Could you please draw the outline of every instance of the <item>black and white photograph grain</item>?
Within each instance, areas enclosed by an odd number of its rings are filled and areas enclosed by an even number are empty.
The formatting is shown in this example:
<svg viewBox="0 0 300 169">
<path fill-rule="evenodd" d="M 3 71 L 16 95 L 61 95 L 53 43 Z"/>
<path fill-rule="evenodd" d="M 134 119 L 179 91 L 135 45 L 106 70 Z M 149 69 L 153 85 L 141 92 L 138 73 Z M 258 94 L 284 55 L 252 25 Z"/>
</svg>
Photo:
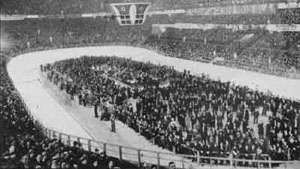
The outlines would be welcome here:
<svg viewBox="0 0 300 169">
<path fill-rule="evenodd" d="M 0 169 L 300 169 L 300 0 L 0 0 Z"/>
</svg>

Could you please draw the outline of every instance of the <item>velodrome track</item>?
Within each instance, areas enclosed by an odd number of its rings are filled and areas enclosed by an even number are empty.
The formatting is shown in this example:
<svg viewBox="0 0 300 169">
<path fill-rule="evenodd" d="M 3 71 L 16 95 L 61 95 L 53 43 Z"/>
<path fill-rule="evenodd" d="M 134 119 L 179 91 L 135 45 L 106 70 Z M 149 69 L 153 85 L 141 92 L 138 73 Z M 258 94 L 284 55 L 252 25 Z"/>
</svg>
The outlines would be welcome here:
<svg viewBox="0 0 300 169">
<path fill-rule="evenodd" d="M 240 85 L 245 85 L 251 88 L 263 91 L 270 91 L 274 94 L 295 99 L 300 100 L 300 80 L 289 79 L 257 73 L 229 68 L 203 63 L 175 58 L 166 57 L 149 50 L 134 47 L 120 46 L 104 46 L 102 47 L 94 47 L 72 48 L 35 52 L 20 55 L 12 59 L 7 66 L 8 72 L 15 86 L 33 115 L 35 119 L 39 120 L 45 127 L 64 133 L 86 138 L 91 139 L 92 137 L 81 125 L 76 122 L 66 109 L 65 109 L 44 89 L 40 79 L 39 66 L 41 64 L 49 63 L 70 58 L 77 58 L 84 55 L 90 55 L 99 56 L 103 55 L 124 57 L 139 61 L 150 62 L 157 64 L 173 66 L 177 70 L 182 71 L 185 69 L 190 70 L 192 74 L 207 74 L 214 79 L 219 79 L 222 81 L 230 81 Z M 138 145 L 129 145 L 138 148 Z"/>
</svg>

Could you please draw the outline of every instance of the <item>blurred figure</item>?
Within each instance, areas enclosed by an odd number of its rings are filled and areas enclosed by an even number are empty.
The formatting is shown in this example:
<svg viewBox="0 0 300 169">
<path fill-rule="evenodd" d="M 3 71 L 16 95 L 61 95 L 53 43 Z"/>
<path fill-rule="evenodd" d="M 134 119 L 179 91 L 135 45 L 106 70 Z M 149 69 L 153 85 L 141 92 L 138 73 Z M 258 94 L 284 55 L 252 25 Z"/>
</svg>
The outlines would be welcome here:
<svg viewBox="0 0 300 169">
<path fill-rule="evenodd" d="M 116 126 L 115 121 L 115 115 L 113 114 L 111 114 L 111 120 L 110 118 L 111 124 L 111 132 L 116 132 L 116 127 L 115 124 Z"/>
<path fill-rule="evenodd" d="M 171 161 L 170 163 L 169 161 L 169 169 L 176 169 L 176 167 L 175 162 Z"/>
</svg>

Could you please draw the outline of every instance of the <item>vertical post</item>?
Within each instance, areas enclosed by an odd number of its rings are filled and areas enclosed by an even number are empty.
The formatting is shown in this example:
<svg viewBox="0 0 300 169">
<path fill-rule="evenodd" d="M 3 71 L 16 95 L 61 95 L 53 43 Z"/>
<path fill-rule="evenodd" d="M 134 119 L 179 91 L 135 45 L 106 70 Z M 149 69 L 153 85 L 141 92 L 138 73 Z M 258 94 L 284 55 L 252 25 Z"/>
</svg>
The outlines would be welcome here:
<svg viewBox="0 0 300 169">
<path fill-rule="evenodd" d="M 56 134 L 55 131 L 52 131 L 52 134 L 53 138 L 56 138 Z"/>
<path fill-rule="evenodd" d="M 182 168 L 184 169 L 185 168 L 184 161 L 184 156 L 181 157 L 182 159 L 181 158 L 182 162 Z"/>
<path fill-rule="evenodd" d="M 88 139 L 88 151 L 91 151 L 91 141 L 92 140 Z"/>
<path fill-rule="evenodd" d="M 141 164 L 141 152 L 142 151 L 138 150 L 138 162 L 140 169 L 142 167 Z"/>
<path fill-rule="evenodd" d="M 139 135 L 141 135 L 141 125 L 140 121 L 138 125 Z"/>
<path fill-rule="evenodd" d="M 46 137 L 50 138 L 50 133 L 49 135 L 50 131 L 51 130 L 47 130 L 46 135 Z"/>
<path fill-rule="evenodd" d="M 268 157 L 269 165 L 269 169 L 271 169 L 272 168 L 271 159 L 272 158 Z"/>
<path fill-rule="evenodd" d="M 157 156 L 157 168 L 160 169 L 160 153 L 158 151 Z"/>
<path fill-rule="evenodd" d="M 229 156 L 230 164 L 231 169 L 233 166 L 233 159 L 232 155 Z"/>
<path fill-rule="evenodd" d="M 71 143 L 71 138 L 69 134 L 68 137 L 68 142 L 69 146 L 73 145 Z"/>
<path fill-rule="evenodd" d="M 199 165 L 200 161 L 200 154 L 198 150 L 197 152 L 197 162 Z"/>
<path fill-rule="evenodd" d="M 80 143 L 80 139 L 81 138 L 77 137 L 77 142 Z"/>
<path fill-rule="evenodd" d="M 59 162 L 61 159 L 61 152 L 59 152 L 58 154 L 59 158 L 58 156 Z"/>
<path fill-rule="evenodd" d="M 59 133 L 59 140 L 62 141 L 62 133 Z"/>
<path fill-rule="evenodd" d="M 48 129 L 46 127 L 44 130 L 44 135 L 47 136 L 48 136 Z"/>
<path fill-rule="evenodd" d="M 107 144 L 105 142 L 103 145 L 103 151 L 106 152 L 107 146 Z"/>
<path fill-rule="evenodd" d="M 48 135 L 49 133 L 48 137 L 51 139 L 52 139 L 51 134 L 51 130 L 49 130 L 49 131 Z"/>
<path fill-rule="evenodd" d="M 119 156 L 121 163 L 122 161 L 122 148 L 123 147 L 119 146 Z"/>
</svg>

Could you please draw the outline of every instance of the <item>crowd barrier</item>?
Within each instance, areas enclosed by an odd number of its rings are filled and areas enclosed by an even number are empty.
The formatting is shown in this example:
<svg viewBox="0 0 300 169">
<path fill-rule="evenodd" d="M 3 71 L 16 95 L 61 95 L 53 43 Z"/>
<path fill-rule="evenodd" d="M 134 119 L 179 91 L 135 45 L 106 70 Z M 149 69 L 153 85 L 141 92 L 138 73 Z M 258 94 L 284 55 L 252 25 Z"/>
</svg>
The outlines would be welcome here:
<svg viewBox="0 0 300 169">
<path fill-rule="evenodd" d="M 155 164 L 159 167 L 162 166 L 166 166 L 167 162 L 172 161 L 182 164 L 176 168 L 188 168 L 192 165 L 193 167 L 197 166 L 201 167 L 206 166 L 212 168 L 219 166 L 233 168 L 238 168 L 242 167 L 251 168 L 280 168 L 284 169 L 293 168 L 296 162 L 292 161 L 284 161 L 262 160 L 244 159 L 240 159 L 229 157 L 215 157 L 195 155 L 196 156 L 190 155 L 177 154 L 175 155 L 181 158 L 170 159 L 165 157 L 170 156 L 175 156 L 171 153 L 164 153 L 147 150 L 133 148 L 120 145 L 112 144 L 94 140 L 84 138 L 70 135 L 62 133 L 43 127 L 42 128 L 44 135 L 51 139 L 58 139 L 67 145 L 71 145 L 71 143 L 75 141 L 80 142 L 85 150 L 92 151 L 97 148 L 98 149 L 106 152 L 107 155 L 111 156 L 116 157 L 122 161 L 123 160 L 129 161 L 134 163 L 141 164 L 146 161 L 146 158 L 153 159 L 151 164 Z M 161 162 L 166 161 L 163 163 Z"/>
<path fill-rule="evenodd" d="M 187 168 L 208 168 L 212 169 L 217 168 L 270 168 L 291 169 L 298 168 L 299 161 L 274 161 L 269 158 L 266 160 L 244 159 L 233 158 L 232 156 L 226 157 L 218 157 L 194 155 L 189 155 L 170 153 L 166 153 L 128 147 L 121 145 L 113 144 L 86 138 L 76 136 L 64 133 L 59 132 L 42 125 L 34 118 L 21 96 L 17 91 L 18 96 L 19 96 L 32 119 L 35 120 L 36 125 L 42 133 L 45 136 L 51 139 L 58 139 L 62 141 L 65 145 L 71 145 L 75 141 L 80 142 L 84 149 L 88 151 L 92 151 L 97 148 L 102 151 L 105 151 L 107 155 L 118 158 L 120 161 L 125 160 L 139 165 L 146 161 L 158 166 L 158 168 L 162 167 L 166 167 L 170 161 L 174 161 L 177 165 L 177 167 L 182 169 Z M 15 56 L 26 53 L 37 51 L 55 49 L 62 48 L 60 47 L 53 48 L 39 48 L 22 50 L 13 54 Z M 113 45 L 111 43 L 107 44 L 93 44 L 93 46 Z M 64 46 L 65 48 L 72 47 L 83 47 L 81 46 L 71 46 Z M 127 44 L 117 44 L 120 45 L 129 45 Z"/>
</svg>

